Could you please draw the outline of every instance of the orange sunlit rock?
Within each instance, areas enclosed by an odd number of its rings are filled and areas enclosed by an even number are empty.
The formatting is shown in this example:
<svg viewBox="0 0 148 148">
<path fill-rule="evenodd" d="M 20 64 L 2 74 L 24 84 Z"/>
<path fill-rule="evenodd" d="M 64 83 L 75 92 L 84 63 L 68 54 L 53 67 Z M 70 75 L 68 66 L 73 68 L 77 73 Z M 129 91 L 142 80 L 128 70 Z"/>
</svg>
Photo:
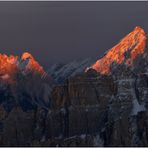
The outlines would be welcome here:
<svg viewBox="0 0 148 148">
<path fill-rule="evenodd" d="M 23 54 L 21 58 L 22 61 L 19 60 L 18 56 L 9 55 L 9 56 L 5 54 L 0 54 L 0 80 L 7 81 L 7 82 L 14 83 L 14 80 L 15 76 L 20 69 L 19 70 L 19 65 L 23 60 L 27 60 L 27 58 L 29 62 L 28 62 L 26 66 L 25 64 L 25 70 L 24 68 L 25 72 L 27 70 L 31 70 L 33 72 L 41 74 L 41 75 L 45 73 L 43 69 L 39 64 L 33 57 L 30 53 L 27 52 L 23 53 Z"/>
<path fill-rule="evenodd" d="M 42 74 L 44 73 L 44 70 L 43 69 L 39 64 L 33 57 L 30 53 L 26 52 L 25 51 L 22 55 L 21 59 L 24 60 L 25 60 L 29 58 L 29 62 L 27 66 L 28 69 L 39 73 Z"/>
<path fill-rule="evenodd" d="M 95 64 L 90 67 L 94 69 L 98 72 L 102 74 L 109 74 L 110 72 L 110 65 L 114 62 L 120 64 L 124 62 L 129 65 L 131 65 L 137 56 L 137 55 L 142 54 L 143 54 L 145 49 L 146 43 L 146 35 L 144 31 L 141 27 L 136 27 L 133 31 L 123 38 L 118 44 L 108 51 L 106 55 L 102 58 L 98 60 Z M 125 55 L 126 52 L 129 52 L 129 56 L 127 58 Z"/>
<path fill-rule="evenodd" d="M 13 56 L 13 55 L 8 56 L 5 54 L 0 54 L 0 79 L 6 81 L 10 83 L 14 83 L 13 79 L 12 79 L 16 73 L 17 71 L 17 67 L 16 63 L 18 58 L 17 56 Z"/>
<path fill-rule="evenodd" d="M 12 74 L 15 72 L 17 66 L 15 65 L 17 64 L 15 64 L 17 60 L 17 56 L 11 56 L 13 55 L 8 56 L 4 54 L 0 54 L 0 75 L 7 74 L 7 73 Z"/>
</svg>

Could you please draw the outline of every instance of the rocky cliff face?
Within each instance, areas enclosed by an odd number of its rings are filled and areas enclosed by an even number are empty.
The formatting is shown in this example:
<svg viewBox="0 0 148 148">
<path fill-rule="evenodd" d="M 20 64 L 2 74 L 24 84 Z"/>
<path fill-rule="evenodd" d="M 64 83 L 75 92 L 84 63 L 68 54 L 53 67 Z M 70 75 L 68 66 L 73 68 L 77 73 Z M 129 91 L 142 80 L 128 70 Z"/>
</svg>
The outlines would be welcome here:
<svg viewBox="0 0 148 148">
<path fill-rule="evenodd" d="M 143 28 L 136 27 L 133 32 L 128 35 L 118 44 L 106 53 L 106 54 L 103 58 L 99 60 L 84 72 L 68 78 L 63 84 L 59 84 L 53 87 L 51 82 L 49 79 L 45 79 L 46 75 L 44 72 L 41 76 L 40 71 L 36 73 L 30 71 L 29 73 L 21 69 L 25 63 L 17 64 L 16 68 L 21 70 L 14 75 L 15 83 L 7 83 L 4 76 L 6 75 L 2 75 L 0 83 L 0 145 L 3 146 L 148 146 L 148 82 L 148 55 L 146 45 L 146 38 Z M 23 59 L 28 63 L 28 53 Z M 30 62 L 30 65 L 37 64 Z M 15 57 L 12 61 L 17 61 Z M 29 54 L 29 59 L 32 58 Z"/>
</svg>

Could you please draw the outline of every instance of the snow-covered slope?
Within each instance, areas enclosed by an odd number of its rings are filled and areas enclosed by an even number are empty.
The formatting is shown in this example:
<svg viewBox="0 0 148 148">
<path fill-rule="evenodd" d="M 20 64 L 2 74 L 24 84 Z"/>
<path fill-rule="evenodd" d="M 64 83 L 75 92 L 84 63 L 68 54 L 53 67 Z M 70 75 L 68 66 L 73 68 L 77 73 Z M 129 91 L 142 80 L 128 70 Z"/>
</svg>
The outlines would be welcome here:
<svg viewBox="0 0 148 148">
<path fill-rule="evenodd" d="M 49 76 L 50 74 L 54 80 L 59 83 L 64 82 L 67 78 L 72 77 L 76 75 L 82 73 L 80 72 L 84 72 L 85 69 L 93 63 L 94 63 L 95 60 L 91 58 L 86 58 L 88 59 L 80 60 L 76 60 L 66 64 L 55 64 L 48 69 Z"/>
</svg>

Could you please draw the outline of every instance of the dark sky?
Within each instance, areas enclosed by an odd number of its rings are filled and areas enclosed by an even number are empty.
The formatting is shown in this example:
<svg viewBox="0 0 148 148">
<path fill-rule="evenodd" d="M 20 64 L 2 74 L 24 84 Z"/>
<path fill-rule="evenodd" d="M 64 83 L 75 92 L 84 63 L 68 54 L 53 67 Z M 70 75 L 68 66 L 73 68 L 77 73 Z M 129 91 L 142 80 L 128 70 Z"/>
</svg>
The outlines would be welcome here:
<svg viewBox="0 0 148 148">
<path fill-rule="evenodd" d="M 100 57 L 105 51 L 113 46 L 123 37 L 128 33 L 133 30 L 135 26 L 142 26 L 148 33 L 148 2 L 0 2 L 0 52 L 4 53 L 15 54 L 21 55 L 22 52 L 27 51 L 31 52 L 36 59 L 46 68 L 50 66 L 51 64 L 59 62 L 67 62 L 75 59 L 91 57 Z"/>
</svg>

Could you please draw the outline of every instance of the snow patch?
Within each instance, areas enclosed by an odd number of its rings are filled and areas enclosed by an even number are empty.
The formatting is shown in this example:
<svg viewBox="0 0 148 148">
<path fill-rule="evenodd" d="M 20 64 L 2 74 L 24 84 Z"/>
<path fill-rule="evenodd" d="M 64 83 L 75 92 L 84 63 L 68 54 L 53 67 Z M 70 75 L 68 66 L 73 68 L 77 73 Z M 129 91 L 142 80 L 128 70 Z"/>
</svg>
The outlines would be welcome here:
<svg viewBox="0 0 148 148">
<path fill-rule="evenodd" d="M 93 146 L 102 147 L 103 147 L 104 141 L 101 139 L 99 134 L 95 136 L 93 142 Z"/>
<path fill-rule="evenodd" d="M 41 140 L 41 142 L 45 142 L 46 138 L 45 135 L 44 135 Z"/>
<path fill-rule="evenodd" d="M 147 110 L 146 109 L 144 105 L 145 104 L 139 104 L 136 98 L 135 100 L 134 98 L 133 103 L 132 115 L 137 115 L 138 113 L 139 112 Z"/>
<path fill-rule="evenodd" d="M 85 139 L 87 137 L 85 136 L 87 135 L 83 134 L 79 136 L 82 138 L 80 139 Z"/>
<path fill-rule="evenodd" d="M 65 116 L 66 112 L 65 108 L 61 108 L 61 111 Z"/>
</svg>

